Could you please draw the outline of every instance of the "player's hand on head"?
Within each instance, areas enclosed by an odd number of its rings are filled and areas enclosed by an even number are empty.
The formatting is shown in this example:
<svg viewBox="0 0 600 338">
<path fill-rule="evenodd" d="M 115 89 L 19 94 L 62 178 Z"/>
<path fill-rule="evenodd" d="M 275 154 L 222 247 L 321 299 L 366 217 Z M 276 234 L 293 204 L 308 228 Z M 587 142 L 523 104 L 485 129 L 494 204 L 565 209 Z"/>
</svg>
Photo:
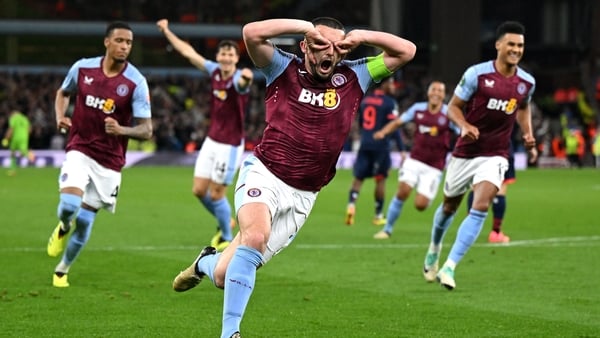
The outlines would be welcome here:
<svg viewBox="0 0 600 338">
<path fill-rule="evenodd" d="M 327 49 L 331 47 L 331 41 L 322 36 L 317 29 L 313 29 L 305 34 L 306 47 L 312 51 L 319 51 Z"/>
<path fill-rule="evenodd" d="M 343 40 L 337 41 L 334 43 L 336 49 L 341 55 L 345 55 L 349 53 L 354 49 L 360 46 L 361 42 L 361 38 L 359 33 L 355 30 L 348 32 L 345 36 Z"/>
<path fill-rule="evenodd" d="M 106 117 L 104 120 L 105 124 L 105 132 L 110 135 L 120 135 L 120 129 L 121 127 L 117 120 L 114 119 L 110 117 Z"/>
</svg>

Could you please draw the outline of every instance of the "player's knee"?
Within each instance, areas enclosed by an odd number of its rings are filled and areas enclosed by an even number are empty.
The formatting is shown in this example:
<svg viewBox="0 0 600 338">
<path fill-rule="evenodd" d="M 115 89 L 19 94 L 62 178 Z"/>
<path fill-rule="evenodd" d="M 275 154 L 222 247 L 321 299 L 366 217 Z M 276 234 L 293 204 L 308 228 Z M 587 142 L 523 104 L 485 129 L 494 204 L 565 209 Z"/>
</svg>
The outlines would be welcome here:
<svg viewBox="0 0 600 338">
<path fill-rule="evenodd" d="M 457 210 L 457 205 L 453 203 L 444 203 L 443 206 L 443 210 L 444 214 L 449 215 L 455 214 Z"/>
<path fill-rule="evenodd" d="M 82 198 L 79 196 L 73 194 L 61 193 L 60 196 L 60 200 L 58 210 L 58 217 L 62 219 L 62 218 L 67 217 L 67 218 L 74 214 L 79 208 L 81 204 Z"/>
<path fill-rule="evenodd" d="M 264 252 L 265 247 L 268 240 L 267 235 L 260 231 L 246 231 L 242 236 L 242 244 L 256 249 L 260 252 Z"/>
<path fill-rule="evenodd" d="M 202 188 L 194 185 L 192 188 L 192 192 L 194 196 L 201 199 L 205 197 L 207 192 L 207 189 Z"/>
<path fill-rule="evenodd" d="M 415 202 L 414 200 L 415 207 L 418 211 L 422 211 L 426 210 L 429 206 L 431 202 L 431 200 L 427 197 L 426 196 L 419 193 L 415 196 Z"/>
<path fill-rule="evenodd" d="M 376 183 L 384 182 L 386 180 L 386 176 L 385 176 L 382 174 L 377 174 L 379 175 L 375 175 L 374 179 Z"/>
<path fill-rule="evenodd" d="M 403 201 L 403 202 L 407 200 L 410 194 L 410 191 L 405 191 L 401 190 L 397 192 L 396 197 L 398 200 Z"/>
<path fill-rule="evenodd" d="M 427 209 L 428 205 L 428 203 L 420 202 L 415 202 L 415 206 L 416 210 L 417 210 L 421 212 Z"/>
<path fill-rule="evenodd" d="M 484 212 L 488 210 L 490 206 L 490 202 L 488 201 L 474 201 L 471 207 L 471 209 L 472 209 Z"/>
<path fill-rule="evenodd" d="M 221 188 L 223 189 L 211 189 L 210 193 L 210 197 L 213 201 L 217 201 L 225 197 L 225 188 Z"/>
</svg>

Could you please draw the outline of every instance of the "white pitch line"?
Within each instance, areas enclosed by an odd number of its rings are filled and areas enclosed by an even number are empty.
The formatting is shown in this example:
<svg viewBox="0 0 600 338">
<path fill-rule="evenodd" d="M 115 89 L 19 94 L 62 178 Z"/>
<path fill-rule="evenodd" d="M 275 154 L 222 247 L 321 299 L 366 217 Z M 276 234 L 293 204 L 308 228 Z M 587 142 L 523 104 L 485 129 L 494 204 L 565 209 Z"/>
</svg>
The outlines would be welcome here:
<svg viewBox="0 0 600 338">
<path fill-rule="evenodd" d="M 590 246 L 596 246 L 600 245 L 600 236 L 579 236 L 575 237 L 560 237 L 525 240 L 516 240 L 509 243 L 476 243 L 474 247 L 561 247 Z M 413 243 L 379 243 L 351 244 L 292 244 L 289 248 L 304 249 L 318 249 L 329 250 L 352 249 L 421 249 L 429 245 L 426 243 L 417 244 Z M 198 250 L 201 246 L 111 246 L 109 247 L 89 247 L 84 250 L 89 251 L 104 252 L 117 251 L 134 252 L 155 251 L 159 252 L 172 251 L 179 251 Z M 45 247 L 41 246 L 39 247 L 10 247 L 0 248 L 0 252 L 38 252 L 45 251 Z"/>
<path fill-rule="evenodd" d="M 555 247 L 562 246 L 588 246 L 586 245 L 596 246 L 600 244 L 600 236 L 580 236 L 576 237 L 563 237 L 527 240 L 517 240 L 506 243 L 476 243 L 474 247 L 517 247 L 515 246 L 528 247 L 553 246 Z M 429 243 L 419 244 L 408 244 L 396 243 L 392 244 L 380 243 L 370 243 L 368 244 L 298 244 L 296 247 L 302 249 L 344 249 L 348 248 L 359 249 L 409 249 L 427 247 Z"/>
</svg>

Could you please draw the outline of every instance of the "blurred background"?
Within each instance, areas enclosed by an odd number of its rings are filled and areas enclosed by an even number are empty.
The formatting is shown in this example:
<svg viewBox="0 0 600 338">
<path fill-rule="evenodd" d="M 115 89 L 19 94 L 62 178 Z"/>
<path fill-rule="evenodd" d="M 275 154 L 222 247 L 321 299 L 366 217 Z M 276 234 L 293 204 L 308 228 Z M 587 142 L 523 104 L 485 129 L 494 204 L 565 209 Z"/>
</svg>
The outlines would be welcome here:
<svg viewBox="0 0 600 338">
<path fill-rule="evenodd" d="M 143 145 L 131 142 L 132 151 L 193 153 L 201 145 L 206 130 L 209 90 L 208 79 L 170 47 L 154 23 L 160 18 L 169 18 L 172 30 L 207 58 L 214 59 L 217 43 L 224 38 L 238 41 L 242 50 L 241 27 L 246 22 L 269 18 L 290 17 L 310 20 L 319 16 L 332 16 L 344 23 L 348 29 L 369 28 L 391 32 L 413 41 L 418 47 L 416 58 L 396 74 L 398 104 L 404 109 L 416 101 L 424 100 L 426 87 L 433 78 L 445 81 L 450 95 L 468 65 L 495 58 L 494 33 L 496 26 L 506 20 L 518 20 L 526 26 L 526 47 L 521 66 L 536 77 L 537 87 L 534 97 L 534 125 L 542 156 L 536 166 L 570 166 L 567 153 L 574 151 L 585 166 L 595 165 L 593 142 L 598 138 L 598 108 L 600 104 L 600 0 L 507 0 L 503 1 L 479 0 L 403 0 L 345 1 L 305 0 L 167 1 L 154 0 L 106 1 L 76 0 L 0 0 L 0 134 L 5 133 L 9 111 L 17 109 L 27 114 L 34 126 L 30 144 L 33 149 L 63 149 L 65 139 L 56 132 L 53 107 L 55 94 L 70 65 L 80 58 L 105 54 L 102 42 L 106 22 L 123 19 L 133 27 L 135 41 L 130 60 L 147 76 L 150 85 L 156 135 L 152 143 Z M 247 116 L 247 150 L 251 149 L 260 139 L 264 123 L 264 82 L 259 78 L 252 88 L 252 101 Z M 278 45 L 290 51 L 297 51 L 297 36 L 277 40 Z M 350 58 L 357 58 L 374 52 L 366 47 L 354 51 Z M 410 147 L 411 131 L 409 126 L 402 132 L 406 143 Z M 353 131 L 346 150 L 351 151 L 358 135 Z M 253 66 L 245 53 L 238 66 Z"/>
</svg>

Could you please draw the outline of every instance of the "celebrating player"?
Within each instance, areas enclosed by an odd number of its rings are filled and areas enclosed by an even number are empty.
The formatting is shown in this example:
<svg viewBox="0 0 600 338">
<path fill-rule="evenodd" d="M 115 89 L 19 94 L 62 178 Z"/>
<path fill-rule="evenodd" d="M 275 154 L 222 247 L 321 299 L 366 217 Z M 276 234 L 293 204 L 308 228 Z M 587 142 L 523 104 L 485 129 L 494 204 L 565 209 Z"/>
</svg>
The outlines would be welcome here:
<svg viewBox="0 0 600 338">
<path fill-rule="evenodd" d="M 158 28 L 178 52 L 185 57 L 196 67 L 210 76 L 212 90 L 210 110 L 210 124 L 207 136 L 198 154 L 195 165 L 193 184 L 193 193 L 209 212 L 216 217 L 218 223 L 217 232 L 211 241 L 211 245 L 221 250 L 228 246 L 233 238 L 231 223 L 231 206 L 226 196 L 227 188 L 233 181 L 237 168 L 239 167 L 244 148 L 244 120 L 248 102 L 250 88 L 253 78 L 253 72 L 248 68 L 236 69 L 240 54 L 237 44 L 230 40 L 224 40 L 219 43 L 215 62 L 207 59 L 196 52 L 192 46 L 178 37 L 170 30 L 166 18 L 157 22 Z"/>
<path fill-rule="evenodd" d="M 144 76 L 127 59 L 133 45 L 133 33 L 128 24 L 121 22 L 113 22 L 107 26 L 104 41 L 106 51 L 104 56 L 81 59 L 72 65 L 56 95 L 55 104 L 57 128 L 68 131 L 68 139 L 66 147 L 66 157 L 59 176 L 60 200 L 58 206 L 58 214 L 59 222 L 49 239 L 47 247 L 48 256 L 56 257 L 66 249 L 53 274 L 53 286 L 58 287 L 69 287 L 67 275 L 71 266 L 89 239 L 97 211 L 102 208 L 114 213 L 121 182 L 121 171 L 125 163 L 125 155 L 129 138 L 150 139 L 152 135 L 151 109 L 148 85 Z M 72 117 L 65 116 L 71 96 L 77 94 Z"/>
<path fill-rule="evenodd" d="M 454 276 L 455 268 L 478 237 L 486 217 L 489 206 L 502 184 L 508 163 L 510 137 L 515 119 L 521 128 L 524 144 L 532 157 L 537 156 L 531 124 L 531 112 L 529 103 L 535 88 L 535 78 L 518 66 L 523 55 L 525 42 L 524 37 L 525 30 L 522 24 L 508 21 L 503 23 L 497 28 L 495 45 L 497 52 L 496 59 L 471 66 L 466 70 L 449 103 L 448 114 L 451 120 L 461 128 L 461 135 L 456 144 L 448 167 L 444 187 L 444 200 L 434 214 L 430 246 L 425 258 L 423 274 L 427 281 L 437 280 L 450 291 L 456 287 Z M 457 237 L 442 268 L 437 271 L 439 257 L 443 238 L 454 217 L 464 195 L 471 185 L 474 193 L 472 207 L 458 229 Z"/>
<path fill-rule="evenodd" d="M 370 86 L 391 74 L 413 58 L 416 48 L 413 43 L 385 32 L 357 29 L 346 33 L 341 23 L 335 19 L 322 17 L 311 22 L 293 19 L 274 19 L 247 23 L 243 29 L 243 36 L 250 56 L 255 64 L 266 76 L 266 126 L 260 143 L 243 163 L 236 186 L 235 201 L 240 230 L 231 244 L 220 254 L 211 247 L 203 249 L 193 263 L 175 278 L 173 286 L 176 291 L 185 291 L 197 285 L 205 275 L 219 288 L 224 288 L 223 316 L 221 338 L 240 337 L 240 324 L 255 286 L 257 269 L 290 244 L 308 217 L 319 192 L 335 176 L 335 166 L 349 132 L 361 100 Z M 300 46 L 304 59 L 273 46 L 272 38 L 290 34 L 299 34 L 303 36 Z M 377 56 L 350 61 L 343 60 L 350 51 L 362 44 L 378 47 L 382 52 Z"/>
<path fill-rule="evenodd" d="M 420 211 L 425 210 L 430 204 L 432 199 L 436 196 L 450 146 L 451 132 L 460 133 L 457 127 L 447 119 L 447 106 L 444 102 L 446 93 L 445 84 L 439 81 L 432 81 L 428 87 L 427 96 L 427 102 L 418 102 L 413 105 L 397 119 L 389 123 L 381 130 L 374 134 L 375 139 L 381 139 L 404 124 L 411 121 L 415 123 L 415 132 L 413 146 L 410 153 L 410 157 L 403 162 L 399 172 L 397 193 L 388 206 L 386 222 L 382 230 L 373 235 L 375 239 L 385 239 L 390 238 L 393 231 L 394 224 L 402 212 L 403 204 L 409 196 L 413 188 L 416 188 L 415 208 Z"/>
</svg>

